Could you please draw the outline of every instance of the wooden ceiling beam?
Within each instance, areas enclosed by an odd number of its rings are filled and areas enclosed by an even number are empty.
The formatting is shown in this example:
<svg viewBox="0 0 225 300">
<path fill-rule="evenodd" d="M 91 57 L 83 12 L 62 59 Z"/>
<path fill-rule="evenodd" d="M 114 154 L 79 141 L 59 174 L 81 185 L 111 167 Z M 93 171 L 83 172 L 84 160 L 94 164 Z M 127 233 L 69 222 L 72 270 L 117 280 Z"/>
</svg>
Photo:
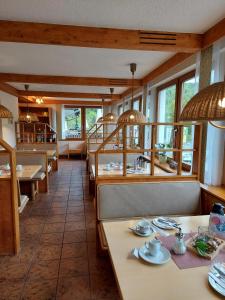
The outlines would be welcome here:
<svg viewBox="0 0 225 300">
<path fill-rule="evenodd" d="M 203 42 L 202 44 L 203 48 L 206 48 L 213 44 L 216 41 L 225 36 L 225 18 L 219 22 L 212 27 L 204 33 L 203 38 Z"/>
<path fill-rule="evenodd" d="M 193 55 L 194 54 L 186 53 L 178 53 L 176 54 L 156 68 L 144 77 L 142 80 L 143 85 L 146 84 L 151 81 L 170 70 L 172 68 L 181 63 L 186 59 Z M 123 98 L 128 96 L 131 94 L 132 90 L 133 89 L 129 88 L 121 94 L 121 98 Z M 134 93 L 138 92 L 140 88 L 136 88 L 135 90 L 134 88 Z"/>
<path fill-rule="evenodd" d="M 18 90 L 10 85 L 6 83 L 2 82 L 0 82 L 0 90 L 11 95 L 18 97 L 19 95 Z"/>
<path fill-rule="evenodd" d="M 10 21 L 0 20 L 0 41 L 9 42 L 14 42 L 38 44 L 59 45 L 84 47 L 136 50 L 157 51 L 189 52 L 193 53 L 200 49 L 202 44 L 202 34 L 183 33 L 140 30 L 89 27 L 66 25 L 25 22 Z"/>
<path fill-rule="evenodd" d="M 113 94 L 111 97 L 111 94 L 92 93 L 88 93 L 70 92 L 65 92 L 45 91 L 35 91 L 27 90 L 29 91 L 18 90 L 19 97 L 20 96 L 31 96 L 50 97 L 58 97 L 73 98 L 92 99 L 109 99 L 118 100 L 121 98 L 120 94 Z"/>
<path fill-rule="evenodd" d="M 83 77 L 65 76 L 43 75 L 22 74 L 6 73 L 0 73 L 0 82 L 12 82 L 27 83 L 50 84 L 74 85 L 95 86 L 118 87 L 128 87 L 132 85 L 132 79 L 116 78 L 110 78 L 88 77 Z M 134 86 L 138 87 L 142 85 L 141 80 L 134 79 Z"/>
<path fill-rule="evenodd" d="M 72 104 L 76 105 L 91 106 L 107 106 L 111 104 L 111 102 L 110 101 L 104 102 L 100 101 L 96 101 L 82 100 L 84 101 L 78 100 L 71 100 L 65 99 L 61 100 L 51 99 L 45 99 L 44 102 L 44 104 L 48 105 L 49 104 L 67 104 L 72 105 Z"/>
</svg>

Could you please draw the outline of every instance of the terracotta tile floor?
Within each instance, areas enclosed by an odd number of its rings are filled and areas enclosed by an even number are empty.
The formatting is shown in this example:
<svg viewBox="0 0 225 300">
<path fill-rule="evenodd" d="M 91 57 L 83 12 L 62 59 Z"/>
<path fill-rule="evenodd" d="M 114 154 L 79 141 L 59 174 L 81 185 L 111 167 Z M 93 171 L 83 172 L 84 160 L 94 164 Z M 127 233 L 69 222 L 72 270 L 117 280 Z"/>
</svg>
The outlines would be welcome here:
<svg viewBox="0 0 225 300">
<path fill-rule="evenodd" d="M 48 194 L 39 194 L 36 200 L 32 203 L 28 204 L 20 218 L 21 238 L 21 251 L 17 256 L 11 257 L 0 257 L 0 300 L 22 299 L 47 300 L 55 299 L 76 300 L 110 300 L 119 299 L 118 293 L 113 273 L 109 259 L 106 257 L 100 257 L 96 256 L 94 210 L 92 201 L 89 196 L 85 161 L 75 160 L 60 160 L 59 165 L 59 171 L 54 173 L 50 177 L 50 189 Z"/>
</svg>

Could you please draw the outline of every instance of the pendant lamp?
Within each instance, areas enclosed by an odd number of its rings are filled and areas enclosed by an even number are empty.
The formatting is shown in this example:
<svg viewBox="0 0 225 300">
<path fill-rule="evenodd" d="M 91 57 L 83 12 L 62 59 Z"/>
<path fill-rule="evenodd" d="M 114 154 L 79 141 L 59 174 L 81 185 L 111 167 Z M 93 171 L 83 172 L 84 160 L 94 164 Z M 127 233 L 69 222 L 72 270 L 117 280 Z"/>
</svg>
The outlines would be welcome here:
<svg viewBox="0 0 225 300">
<path fill-rule="evenodd" d="M 98 124 L 99 124 L 103 123 L 104 119 L 104 114 L 101 118 L 100 116 L 96 122 Z M 104 113 L 104 109 L 103 105 L 104 103 L 104 99 L 102 99 L 102 106 L 103 108 L 102 109 Z"/>
<path fill-rule="evenodd" d="M 120 117 L 118 119 L 118 124 L 128 123 L 129 124 L 142 124 L 146 123 L 146 118 L 143 113 L 137 110 L 131 109 L 122 113 Z M 133 83 L 134 79 L 134 74 L 136 70 L 136 63 L 131 63 L 130 66 L 130 70 L 132 74 L 132 96 L 131 100 L 133 104 L 134 85 Z"/>
<path fill-rule="evenodd" d="M 221 82 L 217 82 L 203 89 L 194 96 L 191 99 L 186 105 L 183 110 L 181 114 L 179 119 L 182 121 L 209 121 L 211 125 L 216 126 L 214 127 L 225 129 L 225 126 L 221 126 L 216 124 L 212 121 L 218 121 L 225 120 L 225 81 Z"/>
<path fill-rule="evenodd" d="M 19 116 L 19 121 L 24 122 L 30 123 L 33 122 L 38 122 L 39 120 L 36 114 L 34 113 L 30 113 L 28 104 L 28 100 L 27 102 L 27 112 L 25 113 L 21 113 Z M 29 89 L 29 85 L 25 84 L 24 86 L 26 91 Z"/>
<path fill-rule="evenodd" d="M 111 112 L 105 115 L 104 118 L 104 123 L 116 123 L 117 121 L 117 117 L 112 111 L 112 104 L 114 88 L 110 88 L 111 98 Z"/>
</svg>

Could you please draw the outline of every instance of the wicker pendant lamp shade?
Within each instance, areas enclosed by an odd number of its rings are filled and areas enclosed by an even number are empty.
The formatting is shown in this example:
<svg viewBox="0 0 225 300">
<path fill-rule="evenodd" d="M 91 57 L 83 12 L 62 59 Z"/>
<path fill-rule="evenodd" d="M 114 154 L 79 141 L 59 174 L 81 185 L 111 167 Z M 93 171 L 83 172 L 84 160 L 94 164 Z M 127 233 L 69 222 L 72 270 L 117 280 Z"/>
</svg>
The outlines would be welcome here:
<svg viewBox="0 0 225 300">
<path fill-rule="evenodd" d="M 106 114 L 104 117 L 103 123 L 116 123 L 117 121 L 117 117 L 114 113 L 110 112 L 111 113 Z"/>
<path fill-rule="evenodd" d="M 13 117 L 12 113 L 4 106 L 2 105 L 0 105 L 0 118 L 7 118 L 12 119 Z"/>
<path fill-rule="evenodd" d="M 131 124 L 141 124 L 146 123 L 146 118 L 143 113 L 137 110 L 131 109 L 122 113 L 118 119 L 118 124 L 128 123 Z M 133 89 L 134 87 L 133 82 L 134 78 L 134 74 L 136 70 L 136 65 L 135 63 L 131 63 L 130 66 L 130 70 L 132 74 L 132 104 L 133 102 Z"/>
<path fill-rule="evenodd" d="M 98 119 L 96 123 L 102 123 L 103 121 L 103 117 L 102 117 L 98 118 Z"/>
<path fill-rule="evenodd" d="M 211 85 L 202 90 L 193 97 L 187 104 L 184 108 L 181 114 L 180 119 L 182 121 L 210 121 L 214 121 L 225 120 L 225 82 L 219 82 Z"/>
<path fill-rule="evenodd" d="M 119 117 L 118 122 L 120 124 L 124 123 L 135 124 L 142 124 L 146 123 L 146 119 L 144 115 L 140 112 L 136 110 L 128 110 L 125 112 Z"/>
<path fill-rule="evenodd" d="M 118 118 L 112 111 L 111 109 L 111 112 L 107 114 L 103 117 L 103 122 L 106 123 L 116 123 Z M 111 102 L 112 100 L 113 97 L 112 97 L 114 90 L 114 88 L 110 88 L 111 98 Z M 112 106 L 112 101 L 111 103 L 111 108 Z"/>
</svg>

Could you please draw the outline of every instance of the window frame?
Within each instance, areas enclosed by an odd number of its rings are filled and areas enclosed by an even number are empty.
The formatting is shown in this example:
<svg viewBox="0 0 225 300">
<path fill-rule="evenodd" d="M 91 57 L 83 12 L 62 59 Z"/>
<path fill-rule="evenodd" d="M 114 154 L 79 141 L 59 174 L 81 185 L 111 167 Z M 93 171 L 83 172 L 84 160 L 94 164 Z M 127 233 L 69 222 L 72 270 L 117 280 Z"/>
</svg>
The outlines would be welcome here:
<svg viewBox="0 0 225 300">
<path fill-rule="evenodd" d="M 156 106 L 155 111 L 156 121 L 159 122 L 159 96 L 161 91 L 171 86 L 175 85 L 175 100 L 174 119 L 174 123 L 179 122 L 179 117 L 181 113 L 182 90 L 182 86 L 184 82 L 194 77 L 195 77 L 196 71 L 195 69 L 183 75 L 169 81 L 157 87 L 156 94 Z M 185 168 L 185 167 L 188 169 L 189 164 L 182 162 L 182 167 Z M 175 137 L 175 144 L 172 146 L 176 149 L 178 141 Z M 172 159 L 176 161 L 176 153 L 174 153 Z M 156 134 L 158 137 L 158 132 Z"/>
<path fill-rule="evenodd" d="M 173 85 L 175 85 L 176 89 L 175 100 L 175 107 L 174 118 L 174 122 L 178 122 L 179 121 L 179 117 L 181 113 L 181 104 L 182 88 L 183 82 L 194 77 L 195 77 L 196 70 L 195 69 L 185 74 L 167 82 L 161 85 L 157 88 L 156 99 L 156 110 L 155 112 L 157 123 L 159 119 L 159 97 L 160 91 L 161 91 Z"/>
<path fill-rule="evenodd" d="M 86 108 L 99 108 L 103 110 L 103 106 L 88 106 L 70 105 L 66 105 L 65 104 L 64 109 L 72 109 L 76 108 L 81 110 L 81 137 L 79 138 L 65 138 L 61 140 L 70 141 L 84 141 L 86 138 Z M 65 122 L 65 120 L 62 121 Z"/>
</svg>

